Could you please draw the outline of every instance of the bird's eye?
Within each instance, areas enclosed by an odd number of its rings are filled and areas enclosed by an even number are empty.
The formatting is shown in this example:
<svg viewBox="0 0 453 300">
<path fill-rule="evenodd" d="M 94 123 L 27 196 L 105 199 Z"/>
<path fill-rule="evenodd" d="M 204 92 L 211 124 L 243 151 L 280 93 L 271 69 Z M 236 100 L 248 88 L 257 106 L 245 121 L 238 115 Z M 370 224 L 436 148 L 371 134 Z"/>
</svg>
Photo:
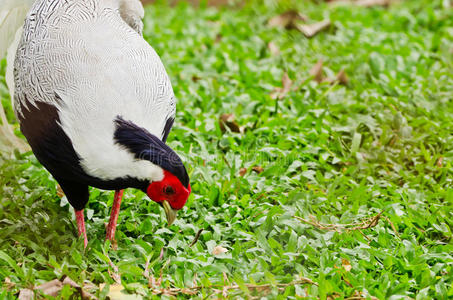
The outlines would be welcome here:
<svg viewBox="0 0 453 300">
<path fill-rule="evenodd" d="M 168 195 L 172 195 L 176 192 L 175 191 L 172 186 L 168 186 L 164 187 L 164 193 Z"/>
</svg>

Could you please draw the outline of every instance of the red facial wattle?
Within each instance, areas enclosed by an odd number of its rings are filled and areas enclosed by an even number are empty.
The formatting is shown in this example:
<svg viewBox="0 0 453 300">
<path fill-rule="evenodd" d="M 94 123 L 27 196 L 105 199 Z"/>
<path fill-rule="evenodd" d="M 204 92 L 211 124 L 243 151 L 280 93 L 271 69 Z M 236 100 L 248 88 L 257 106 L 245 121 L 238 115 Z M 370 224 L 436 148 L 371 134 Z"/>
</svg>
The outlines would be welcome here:
<svg viewBox="0 0 453 300">
<path fill-rule="evenodd" d="M 178 210 L 182 208 L 185 204 L 190 194 L 191 190 L 190 183 L 187 188 L 183 186 L 179 179 L 171 173 L 165 170 L 164 171 L 164 178 L 160 181 L 153 182 L 148 186 L 147 190 L 147 194 L 153 201 L 158 202 L 168 201 L 170 205 L 173 209 Z"/>
</svg>

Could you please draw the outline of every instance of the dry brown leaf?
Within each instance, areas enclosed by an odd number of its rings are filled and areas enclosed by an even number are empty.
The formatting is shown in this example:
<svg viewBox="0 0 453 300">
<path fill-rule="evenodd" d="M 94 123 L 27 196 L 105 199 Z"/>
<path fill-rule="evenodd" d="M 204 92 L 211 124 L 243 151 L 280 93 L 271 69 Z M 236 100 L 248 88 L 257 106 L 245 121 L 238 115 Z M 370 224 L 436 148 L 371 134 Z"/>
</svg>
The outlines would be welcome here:
<svg viewBox="0 0 453 300">
<path fill-rule="evenodd" d="M 289 77 L 287 73 L 285 72 L 282 77 L 283 93 L 288 93 L 291 89 L 292 83 L 293 83 L 291 79 Z"/>
<path fill-rule="evenodd" d="M 342 267 L 348 272 L 350 272 L 352 268 L 352 267 L 349 261 L 345 259 L 342 259 Z"/>
<path fill-rule="evenodd" d="M 64 285 L 68 285 L 76 289 L 80 293 L 81 299 L 97 299 L 96 297 L 88 292 L 84 291 L 83 288 L 67 276 L 65 276 L 60 279 L 55 279 L 51 281 L 42 284 L 34 288 L 36 290 L 40 290 L 43 294 L 54 297 L 58 296 Z M 34 299 L 34 291 L 31 289 L 21 289 L 18 298 L 22 300 Z"/>
<path fill-rule="evenodd" d="M 309 75 L 313 77 L 316 82 L 320 83 L 324 80 L 323 71 L 323 61 L 321 58 L 311 69 L 309 73 Z"/>
<path fill-rule="evenodd" d="M 340 84 L 347 85 L 349 83 L 349 79 L 346 74 L 344 70 L 345 69 L 341 69 L 337 75 L 336 76 L 336 82 L 337 80 Z"/>
<path fill-rule="evenodd" d="M 247 170 L 247 168 L 241 168 L 239 171 L 239 175 L 242 176 L 244 176 L 246 174 Z"/>
<path fill-rule="evenodd" d="M 274 42 L 269 42 L 267 46 L 271 54 L 271 55 L 276 56 L 278 56 L 280 54 L 280 50 L 279 49 Z"/>
<path fill-rule="evenodd" d="M 223 37 L 219 32 L 216 36 L 215 40 L 215 44 L 219 43 L 222 39 Z"/>
<path fill-rule="evenodd" d="M 34 298 L 34 294 L 33 290 L 29 289 L 22 289 L 19 291 L 18 300 L 33 300 Z"/>
<path fill-rule="evenodd" d="M 272 18 L 268 21 L 268 26 L 273 27 L 283 27 L 287 29 L 294 28 L 295 28 L 297 24 L 296 23 L 297 21 L 301 21 L 305 22 L 309 19 L 306 16 L 297 11 L 293 10 L 289 10 L 279 15 Z"/>
<path fill-rule="evenodd" d="M 54 279 L 54 280 L 44 283 L 35 288 L 40 290 L 45 294 L 51 296 L 56 297 L 63 287 L 63 283 L 59 280 L 58 279 Z"/>
<path fill-rule="evenodd" d="M 227 252 L 228 250 L 225 248 L 221 246 L 218 246 L 214 247 L 214 248 L 212 252 L 213 255 L 219 255 Z"/>
<path fill-rule="evenodd" d="M 70 278 L 66 276 L 63 280 L 63 285 L 68 285 L 78 290 L 83 300 L 84 299 L 97 299 L 95 296 L 90 293 L 85 291 L 80 285 L 75 282 Z"/>
<path fill-rule="evenodd" d="M 4 283 L 4 287 L 8 290 L 12 289 L 15 285 L 15 283 L 11 281 L 12 280 L 8 277 L 5 277 Z"/>
<path fill-rule="evenodd" d="M 259 166 L 254 166 L 252 169 L 253 171 L 259 174 L 263 172 L 264 171 L 263 167 Z"/>
<path fill-rule="evenodd" d="M 289 77 L 287 73 L 285 72 L 282 77 L 282 88 L 278 87 L 275 88 L 272 92 L 270 96 L 273 99 L 283 99 L 291 90 L 291 89 L 293 82 Z"/>
<path fill-rule="evenodd" d="M 222 114 L 219 118 L 219 123 L 221 131 L 224 132 L 226 131 L 226 128 L 228 128 L 233 132 L 240 133 L 241 131 L 240 127 L 239 126 L 235 120 L 235 118 L 234 114 Z"/>
<path fill-rule="evenodd" d="M 311 24 L 297 24 L 296 28 L 300 31 L 308 38 L 310 38 L 314 36 L 320 32 L 330 27 L 331 23 L 332 22 L 328 19 L 315 23 Z"/>
</svg>

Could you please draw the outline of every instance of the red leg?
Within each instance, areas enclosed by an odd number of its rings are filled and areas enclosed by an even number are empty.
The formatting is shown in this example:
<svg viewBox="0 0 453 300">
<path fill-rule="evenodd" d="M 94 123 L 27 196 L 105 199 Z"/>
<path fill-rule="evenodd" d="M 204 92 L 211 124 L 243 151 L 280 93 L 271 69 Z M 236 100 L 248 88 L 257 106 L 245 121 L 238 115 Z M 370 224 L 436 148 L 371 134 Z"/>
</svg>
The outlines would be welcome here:
<svg viewBox="0 0 453 300">
<path fill-rule="evenodd" d="M 118 217 L 123 194 L 123 190 L 116 190 L 115 192 L 114 201 L 111 212 L 109 223 L 107 228 L 106 239 L 111 240 L 111 242 L 114 238 L 117 222 Z"/>
<path fill-rule="evenodd" d="M 88 242 L 87 237 L 85 225 L 84 220 L 84 211 L 83 209 L 78 211 L 76 209 L 75 211 L 76 219 L 78 231 L 78 235 L 80 236 L 83 235 L 84 239 L 84 248 L 86 248 Z"/>
</svg>

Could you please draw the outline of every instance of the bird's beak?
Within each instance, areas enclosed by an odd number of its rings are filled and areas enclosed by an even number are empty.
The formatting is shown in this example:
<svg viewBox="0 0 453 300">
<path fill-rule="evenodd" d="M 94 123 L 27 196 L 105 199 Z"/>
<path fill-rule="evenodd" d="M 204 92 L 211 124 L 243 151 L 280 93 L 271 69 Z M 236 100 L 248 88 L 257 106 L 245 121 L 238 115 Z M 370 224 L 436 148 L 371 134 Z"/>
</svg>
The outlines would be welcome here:
<svg viewBox="0 0 453 300">
<path fill-rule="evenodd" d="M 166 214 L 168 225 L 168 226 L 172 225 L 172 224 L 176 218 L 177 212 L 176 210 L 172 209 L 168 201 L 165 200 L 162 202 L 164 210 Z"/>
</svg>

